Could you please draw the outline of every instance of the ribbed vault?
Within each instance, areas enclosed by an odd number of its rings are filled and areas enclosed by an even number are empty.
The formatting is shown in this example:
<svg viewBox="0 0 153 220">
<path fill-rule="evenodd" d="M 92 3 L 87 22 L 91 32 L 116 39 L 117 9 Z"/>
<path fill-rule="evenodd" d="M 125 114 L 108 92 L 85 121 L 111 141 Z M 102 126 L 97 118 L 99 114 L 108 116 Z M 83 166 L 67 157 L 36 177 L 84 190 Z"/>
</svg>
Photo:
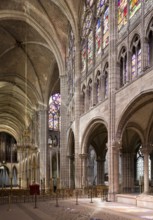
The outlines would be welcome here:
<svg viewBox="0 0 153 220">
<path fill-rule="evenodd" d="M 68 37 L 68 28 L 70 23 L 75 33 L 75 26 L 77 23 L 77 17 L 81 1 L 55 0 L 6 0 L 1 2 L 0 7 L 0 131 L 5 131 L 13 135 L 17 140 L 25 128 L 28 127 L 31 121 L 34 111 L 43 108 L 47 108 L 49 96 L 55 91 L 60 91 L 60 84 L 59 75 L 64 74 L 65 56 Z"/>
</svg>

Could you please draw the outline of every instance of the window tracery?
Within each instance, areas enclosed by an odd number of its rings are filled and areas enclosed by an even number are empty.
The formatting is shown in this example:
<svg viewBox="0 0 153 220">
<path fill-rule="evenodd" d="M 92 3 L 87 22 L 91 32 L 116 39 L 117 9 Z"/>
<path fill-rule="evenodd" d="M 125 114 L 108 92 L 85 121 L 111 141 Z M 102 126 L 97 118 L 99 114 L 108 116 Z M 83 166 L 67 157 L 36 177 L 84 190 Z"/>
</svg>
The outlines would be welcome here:
<svg viewBox="0 0 153 220">
<path fill-rule="evenodd" d="M 125 48 L 123 48 L 121 52 L 120 63 L 120 85 L 121 87 L 127 83 L 128 82 L 128 78 L 127 65 L 127 52 Z"/>
<path fill-rule="evenodd" d="M 108 63 L 106 63 L 104 70 L 104 97 L 107 98 L 108 96 Z"/>
<path fill-rule="evenodd" d="M 136 78 L 137 76 L 141 74 L 141 49 L 140 38 L 137 36 L 136 35 L 133 42 L 132 51 L 132 60 L 131 58 L 132 64 L 132 69 L 131 74 L 132 74 L 131 76 L 132 80 Z"/>
</svg>

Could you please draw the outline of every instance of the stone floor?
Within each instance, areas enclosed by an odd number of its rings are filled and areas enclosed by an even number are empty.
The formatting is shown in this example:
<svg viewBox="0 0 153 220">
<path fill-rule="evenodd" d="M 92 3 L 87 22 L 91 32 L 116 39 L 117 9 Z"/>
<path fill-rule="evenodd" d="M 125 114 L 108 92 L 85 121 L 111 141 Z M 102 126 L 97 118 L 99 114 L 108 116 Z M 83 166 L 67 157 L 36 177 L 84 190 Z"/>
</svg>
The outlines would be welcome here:
<svg viewBox="0 0 153 220">
<path fill-rule="evenodd" d="M 0 205 L 0 220 L 128 220 L 133 219 L 131 220 L 144 219 L 153 219 L 153 209 L 148 209 L 140 208 L 133 206 L 117 203 L 100 201 L 102 200 L 98 198 L 94 199 L 92 204 L 91 200 L 86 198 L 87 199 L 78 199 L 78 205 L 75 199 L 59 200 L 58 203 L 54 200 L 50 200 L 42 202 L 37 202 L 37 204 L 33 203 L 22 203 L 7 205 Z"/>
</svg>

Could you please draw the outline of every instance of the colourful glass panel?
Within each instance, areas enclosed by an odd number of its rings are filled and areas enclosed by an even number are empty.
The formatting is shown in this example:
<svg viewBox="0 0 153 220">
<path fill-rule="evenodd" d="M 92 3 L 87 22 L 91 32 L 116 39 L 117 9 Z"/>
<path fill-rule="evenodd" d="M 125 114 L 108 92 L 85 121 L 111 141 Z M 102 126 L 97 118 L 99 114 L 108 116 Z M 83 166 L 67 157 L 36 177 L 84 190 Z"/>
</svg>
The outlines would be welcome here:
<svg viewBox="0 0 153 220">
<path fill-rule="evenodd" d="M 102 12 L 103 8 L 103 7 L 105 4 L 106 0 L 99 0 L 97 4 L 97 16 L 100 16 Z"/>
<path fill-rule="evenodd" d="M 86 68 L 86 59 L 87 53 L 86 44 L 84 43 L 82 47 L 81 56 L 81 69 L 83 72 Z"/>
<path fill-rule="evenodd" d="M 141 73 L 141 49 L 139 49 L 138 52 L 138 75 L 142 74 Z"/>
<path fill-rule="evenodd" d="M 105 99 L 108 95 L 108 75 L 106 71 L 105 76 Z"/>
<path fill-rule="evenodd" d="M 100 81 L 101 80 L 97 79 L 96 87 L 96 91 L 97 103 L 99 101 L 100 93 Z"/>
<path fill-rule="evenodd" d="M 118 29 L 120 30 L 127 22 L 127 0 L 118 0 Z"/>
<path fill-rule="evenodd" d="M 103 28 L 103 48 L 104 48 L 108 45 L 109 41 L 109 30 L 108 32 L 109 26 L 109 22 L 108 24 L 109 16 L 109 8 L 107 7 L 104 13 L 104 19 L 103 23 L 104 21 Z"/>
<path fill-rule="evenodd" d="M 141 0 L 130 0 L 130 18 L 140 9 L 141 5 Z"/>
<path fill-rule="evenodd" d="M 96 42 L 96 55 L 99 55 L 101 52 L 101 23 L 100 19 L 98 19 L 96 27 L 96 36 L 95 34 Z"/>
<path fill-rule="evenodd" d="M 133 80 L 136 76 L 136 54 L 133 54 L 132 57 L 132 78 Z"/>
<path fill-rule="evenodd" d="M 86 4 L 90 6 L 91 8 L 94 3 L 94 0 L 86 0 Z"/>
<path fill-rule="evenodd" d="M 90 27 L 91 27 L 92 18 L 92 14 L 91 13 L 87 13 L 89 14 L 87 15 L 83 24 L 83 28 L 82 33 L 83 37 L 86 37 L 88 35 Z"/>
<path fill-rule="evenodd" d="M 88 37 L 88 66 L 92 64 L 93 58 L 93 32 L 91 31 Z"/>
<path fill-rule="evenodd" d="M 60 120 L 60 111 L 61 101 L 61 97 L 59 93 L 57 93 L 55 94 L 50 97 L 49 104 L 49 129 L 54 130 L 59 130 Z"/>
</svg>

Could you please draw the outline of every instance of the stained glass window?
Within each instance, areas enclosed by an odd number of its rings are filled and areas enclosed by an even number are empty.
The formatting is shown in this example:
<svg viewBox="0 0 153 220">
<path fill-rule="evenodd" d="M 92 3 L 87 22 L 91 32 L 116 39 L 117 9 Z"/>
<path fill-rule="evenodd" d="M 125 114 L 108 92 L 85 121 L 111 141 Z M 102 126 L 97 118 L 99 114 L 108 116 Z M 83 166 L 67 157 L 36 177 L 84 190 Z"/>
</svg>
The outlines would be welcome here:
<svg viewBox="0 0 153 220">
<path fill-rule="evenodd" d="M 123 48 L 121 53 L 120 66 L 120 86 L 122 86 L 126 84 L 128 80 L 127 64 L 127 53 L 125 48 Z"/>
<path fill-rule="evenodd" d="M 99 0 L 97 4 L 97 16 L 100 17 L 102 13 L 103 8 L 104 4 L 105 6 L 106 0 Z"/>
<path fill-rule="evenodd" d="M 100 100 L 100 71 L 97 72 L 96 83 L 96 102 L 98 103 Z"/>
<path fill-rule="evenodd" d="M 130 18 L 140 9 L 141 5 L 141 0 L 130 0 Z"/>
<path fill-rule="evenodd" d="M 104 69 L 104 74 L 103 72 L 104 80 L 104 97 L 107 98 L 108 94 L 108 63 L 106 63 Z"/>
<path fill-rule="evenodd" d="M 127 22 L 127 0 L 118 0 L 118 29 L 120 30 Z"/>
<path fill-rule="evenodd" d="M 140 149 L 139 149 L 137 153 L 137 180 L 143 181 L 141 180 L 140 180 L 144 175 L 144 167 L 143 169 L 144 165 L 143 156 Z"/>
<path fill-rule="evenodd" d="M 100 81 L 101 80 L 97 79 L 96 86 L 96 95 L 97 101 L 96 99 L 97 103 L 99 102 L 100 92 Z"/>
<path fill-rule="evenodd" d="M 80 60 L 82 61 L 81 64 L 81 69 L 83 72 L 86 68 L 86 56 L 87 54 L 86 43 L 84 42 L 82 47 L 81 56 L 82 59 Z"/>
<path fill-rule="evenodd" d="M 133 80 L 136 76 L 136 55 L 137 54 L 133 53 L 132 58 L 132 78 Z"/>
<path fill-rule="evenodd" d="M 70 94 L 72 94 L 74 90 L 74 83 L 75 67 L 75 40 L 73 32 L 70 26 L 69 36 L 69 40 L 68 53 L 67 63 L 68 79 L 68 87 Z"/>
<path fill-rule="evenodd" d="M 142 147 L 141 145 L 137 153 L 137 180 L 139 180 L 139 185 L 141 181 L 141 184 L 143 184 L 144 170 L 144 157 L 141 151 Z M 151 163 L 150 156 L 148 156 L 148 160 L 149 174 L 149 179 L 151 179 Z"/>
<path fill-rule="evenodd" d="M 108 32 L 109 26 L 109 22 L 108 24 L 109 16 L 108 18 L 109 14 L 109 8 L 107 7 L 105 10 L 104 15 L 103 19 L 104 17 L 103 24 L 103 48 L 104 48 L 108 45 L 109 41 L 109 30 Z"/>
<path fill-rule="evenodd" d="M 94 4 L 94 0 L 86 0 L 86 4 L 90 6 L 90 7 Z"/>
<path fill-rule="evenodd" d="M 91 31 L 88 37 L 88 65 L 91 65 L 93 60 L 93 32 Z"/>
<path fill-rule="evenodd" d="M 88 86 L 88 95 L 89 103 L 89 107 L 90 107 L 92 103 L 91 104 L 92 100 L 92 80 L 90 80 Z"/>
<path fill-rule="evenodd" d="M 86 0 L 85 2 L 84 9 L 82 17 L 82 31 L 81 38 L 82 36 L 81 47 L 81 70 L 84 71 L 85 71 L 87 66 L 87 62 L 88 60 L 88 64 L 91 65 L 93 60 L 93 35 L 91 29 L 93 28 L 91 27 L 93 20 L 93 11 L 92 9 L 94 5 L 95 1 L 93 0 Z"/>
<path fill-rule="evenodd" d="M 90 26 L 91 28 L 92 17 L 92 13 L 88 13 L 86 16 L 84 21 L 83 22 L 83 28 L 82 33 L 84 38 L 89 34 Z"/>
<path fill-rule="evenodd" d="M 138 62 L 137 60 L 138 64 L 137 63 L 138 66 L 138 75 L 142 74 L 141 73 L 141 47 L 138 51 Z"/>
<path fill-rule="evenodd" d="M 96 42 L 96 55 L 99 55 L 101 52 L 101 22 L 100 17 L 97 21 L 96 30 L 96 36 L 95 34 Z"/>
<path fill-rule="evenodd" d="M 50 97 L 49 104 L 49 129 L 58 131 L 60 128 L 60 113 L 61 99 L 61 95 L 58 93 L 55 94 Z"/>
</svg>

